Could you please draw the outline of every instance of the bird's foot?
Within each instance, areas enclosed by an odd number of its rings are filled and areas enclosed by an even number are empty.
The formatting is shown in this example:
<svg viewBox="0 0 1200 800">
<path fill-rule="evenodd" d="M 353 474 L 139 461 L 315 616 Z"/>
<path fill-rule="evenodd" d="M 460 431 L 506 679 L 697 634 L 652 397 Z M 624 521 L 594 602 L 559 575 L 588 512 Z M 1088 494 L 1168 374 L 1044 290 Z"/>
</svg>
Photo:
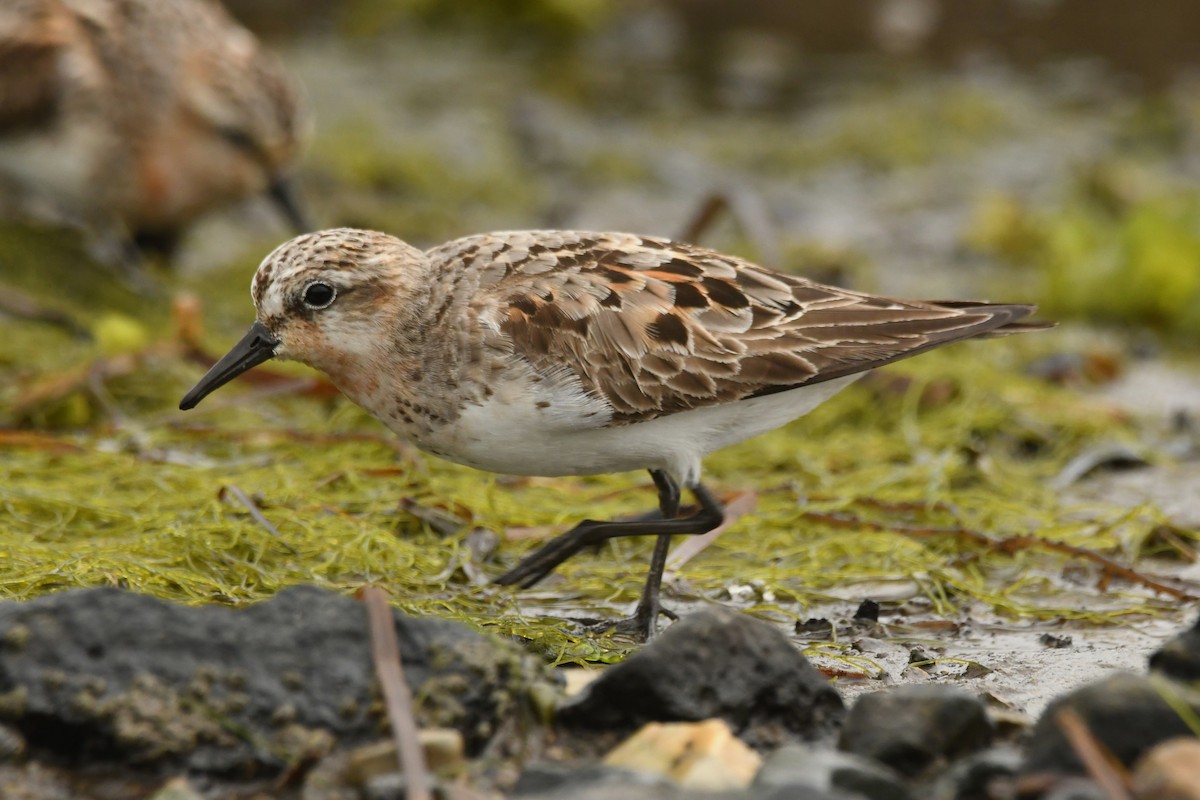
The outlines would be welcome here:
<svg viewBox="0 0 1200 800">
<path fill-rule="evenodd" d="M 579 620 L 585 631 L 595 634 L 611 634 L 621 637 L 627 637 L 643 642 L 650 642 L 659 635 L 658 624 L 658 616 L 665 616 L 673 622 L 679 619 L 678 614 L 668 608 L 662 606 L 656 597 L 651 603 L 641 602 L 631 616 L 615 620 Z"/>
</svg>

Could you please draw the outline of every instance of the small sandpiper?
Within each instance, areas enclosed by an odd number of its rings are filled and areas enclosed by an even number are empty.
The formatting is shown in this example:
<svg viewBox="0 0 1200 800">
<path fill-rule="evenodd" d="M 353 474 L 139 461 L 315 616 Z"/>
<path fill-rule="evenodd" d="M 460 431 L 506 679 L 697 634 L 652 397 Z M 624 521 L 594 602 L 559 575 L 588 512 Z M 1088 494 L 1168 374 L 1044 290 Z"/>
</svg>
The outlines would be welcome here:
<svg viewBox="0 0 1200 800">
<path fill-rule="evenodd" d="M 298 154 L 304 121 L 296 87 L 275 58 L 215 0 L 7 0 L 0 9 L 0 199 L 9 211 L 50 217 L 83 228 L 98 255 L 111 262 L 138 258 L 132 241 L 169 253 L 181 228 L 206 211 L 255 193 L 268 192 L 297 233 L 310 230 L 289 186 L 288 171 Z"/>
<path fill-rule="evenodd" d="M 1036 309 L 1030 305 L 896 300 L 823 285 L 689 244 L 633 234 L 542 230 L 489 233 L 461 238 L 424 252 L 382 232 L 336 229 L 301 236 L 281 245 L 260 264 L 251 287 L 258 318 L 245 336 L 183 398 L 180 408 L 191 409 L 213 390 L 270 358 L 298 360 L 325 373 L 340 390 L 402 437 L 426 452 L 481 470 L 518 475 L 581 475 L 648 469 L 658 492 L 658 510 L 636 518 L 612 521 L 585 520 L 527 557 L 495 582 L 530 587 L 583 547 L 621 536 L 658 536 L 645 589 L 633 617 L 617 626 L 649 636 L 657 623 L 661 579 L 671 535 L 705 533 L 722 523 L 723 505 L 700 483 L 702 458 L 712 451 L 769 431 L 805 414 L 871 369 L 962 339 L 1010 334 L 1047 327 L 1020 321 Z M 693 494 L 700 510 L 680 517 L 681 485 Z"/>
</svg>

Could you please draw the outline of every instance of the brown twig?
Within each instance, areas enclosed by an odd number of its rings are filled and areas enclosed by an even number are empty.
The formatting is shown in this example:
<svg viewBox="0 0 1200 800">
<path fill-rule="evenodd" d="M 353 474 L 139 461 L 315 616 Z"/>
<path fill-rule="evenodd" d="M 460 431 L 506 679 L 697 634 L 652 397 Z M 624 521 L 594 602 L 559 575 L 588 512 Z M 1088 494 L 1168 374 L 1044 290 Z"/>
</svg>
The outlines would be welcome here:
<svg viewBox="0 0 1200 800">
<path fill-rule="evenodd" d="M 743 492 L 726 503 L 723 522 L 718 527 L 702 535 L 688 537 L 668 554 L 664 580 L 672 580 L 676 571 L 705 549 L 740 518 L 753 512 L 757 505 L 757 495 L 753 492 Z"/>
<path fill-rule="evenodd" d="M 86 387 L 111 423 L 118 428 L 123 427 L 125 423 L 124 415 L 118 406 L 112 395 L 108 390 L 104 382 L 106 377 L 101 370 L 92 370 L 87 377 Z"/>
<path fill-rule="evenodd" d="M 425 525 L 435 534 L 444 538 L 455 534 L 469 524 L 469 519 L 463 519 L 450 511 L 421 503 L 414 498 L 405 496 L 400 499 L 399 508 Z"/>
<path fill-rule="evenodd" d="M 930 511 L 938 511 L 958 515 L 958 509 L 951 504 L 944 501 L 925 502 L 911 501 L 891 501 L 870 497 L 860 497 L 853 500 L 856 505 L 871 507 L 883 511 L 895 513 L 918 513 Z M 836 499 L 832 497 L 814 495 L 811 499 L 815 501 L 824 501 Z"/>
<path fill-rule="evenodd" d="M 46 451 L 53 453 L 78 453 L 83 452 L 84 448 L 62 439 L 49 435 L 19 430 L 0 429 L 0 448 L 26 448 Z"/>
<path fill-rule="evenodd" d="M 826 677 L 832 679 L 855 680 L 870 680 L 872 676 L 862 671 L 836 667 L 818 667 L 818 671 Z"/>
<path fill-rule="evenodd" d="M 297 555 L 297 550 L 282 540 L 282 535 L 279 531 L 265 516 L 249 496 L 235 484 L 230 484 L 221 488 L 218 493 L 218 499 L 223 500 L 227 494 L 231 496 L 247 509 L 252 518 L 262 527 L 278 540 L 278 545 L 292 555 Z"/>
<path fill-rule="evenodd" d="M 73 336 L 82 339 L 91 339 L 91 334 L 87 327 L 70 315 L 60 310 L 43 305 L 34 297 L 11 286 L 4 286 L 4 292 L 0 293 L 0 313 L 19 319 L 41 322 L 61 328 Z"/>
<path fill-rule="evenodd" d="M 707 195 L 696 208 L 689 219 L 680 230 L 676 237 L 678 241 L 697 243 L 702 236 L 713 224 L 720 213 L 727 210 L 729 205 L 727 196 L 718 192 Z"/>
<path fill-rule="evenodd" d="M 723 211 L 729 213 L 758 252 L 758 258 L 763 264 L 779 266 L 781 259 L 777 238 L 766 209 L 758 195 L 743 189 L 729 189 L 711 193 L 701 202 L 680 232 L 677 239 L 684 242 L 698 242 Z"/>
<path fill-rule="evenodd" d="M 1200 558 L 1196 548 L 1189 544 L 1177 531 L 1173 526 L 1160 524 L 1152 531 L 1147 544 L 1153 539 L 1157 539 L 1172 549 L 1182 559 L 1191 563 L 1196 563 Z"/>
<path fill-rule="evenodd" d="M 1056 721 L 1072 749 L 1091 777 L 1110 800 L 1131 800 L 1129 776 L 1121 765 L 1100 741 L 1091 733 L 1082 717 L 1072 708 L 1063 708 L 1056 713 Z"/>
<path fill-rule="evenodd" d="M 361 589 L 361 598 L 366 606 L 371 642 L 372 658 L 381 688 L 399 759 L 400 768 L 406 777 L 408 800 L 431 800 L 429 775 L 419 741 L 411 694 L 404 677 L 392 611 L 385 592 L 377 587 L 369 586 Z"/>
<path fill-rule="evenodd" d="M 939 536 L 951 536 L 1009 556 L 1023 550 L 1040 548 L 1081 558 L 1101 566 L 1106 576 L 1117 576 L 1131 583 L 1140 585 L 1183 602 L 1200 601 L 1200 596 L 1159 582 L 1093 550 L 1059 541 L 1028 535 L 1018 535 L 995 539 L 977 531 L 961 527 L 921 527 L 902 525 L 887 525 L 847 515 L 827 512 L 805 512 L 803 518 L 840 528 L 859 528 L 898 534 L 916 538 L 929 538 Z"/>
<path fill-rule="evenodd" d="M 108 379 L 127 375 L 139 368 L 145 358 L 163 351 L 161 347 L 153 345 L 137 352 L 96 359 L 92 362 L 56 373 L 40 376 L 25 386 L 12 403 L 11 412 L 18 417 L 31 413 L 35 409 L 54 403 L 79 390 L 85 390 Z"/>
<path fill-rule="evenodd" d="M 58 401 L 77 391 L 89 389 L 112 414 L 117 407 L 108 400 L 104 385 L 106 381 L 128 375 L 144 367 L 147 361 L 157 358 L 184 358 L 207 368 L 216 363 L 217 358 L 203 350 L 199 342 L 202 328 L 198 300 L 177 297 L 173 310 L 176 323 L 176 341 L 152 343 L 135 351 L 96 359 L 60 372 L 39 376 L 23 387 L 11 405 L 11 412 L 20 418 L 36 409 Z M 317 375 L 311 377 L 286 375 L 267 368 L 261 368 L 247 373 L 239 378 L 243 383 L 257 384 L 264 393 L 296 394 L 320 399 L 338 396 L 339 392 L 330 382 Z M 209 409 L 247 402 L 241 398 L 224 403 L 208 404 Z"/>
</svg>

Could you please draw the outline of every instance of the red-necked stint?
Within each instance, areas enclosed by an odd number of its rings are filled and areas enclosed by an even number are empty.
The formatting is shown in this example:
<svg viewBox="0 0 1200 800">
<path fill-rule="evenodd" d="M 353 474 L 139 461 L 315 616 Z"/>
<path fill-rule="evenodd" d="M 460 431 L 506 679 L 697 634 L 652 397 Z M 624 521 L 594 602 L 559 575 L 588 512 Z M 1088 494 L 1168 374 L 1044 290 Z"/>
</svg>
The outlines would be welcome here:
<svg viewBox="0 0 1200 800">
<path fill-rule="evenodd" d="M 810 411 L 869 370 L 955 341 L 1041 329 L 1044 324 L 1020 322 L 1036 309 L 1031 305 L 896 300 L 827 286 L 688 244 L 632 234 L 545 230 L 500 232 L 464 237 L 423 252 L 390 235 L 371 231 L 336 229 L 300 236 L 278 247 L 258 268 L 251 290 L 258 318 L 244 338 L 181 400 L 188 410 L 218 387 L 270 357 L 301 361 L 325 373 L 340 390 L 406 440 L 428 453 L 479 469 L 505 474 L 554 476 L 648 469 L 658 490 L 659 510 L 635 519 L 581 522 L 496 579 L 498 583 L 531 586 L 585 546 L 619 536 L 657 535 L 647 586 L 634 616 L 620 625 L 650 635 L 657 621 L 662 570 L 671 535 L 708 532 L 722 522 L 722 504 L 700 483 L 702 458 L 712 451 L 772 430 Z M 695 495 L 699 511 L 679 517 L 681 485 Z"/>
<path fill-rule="evenodd" d="M 214 208 L 252 194 L 269 193 L 298 233 L 310 230 L 289 187 L 288 172 L 298 154 L 305 124 L 296 86 L 273 56 L 214 0 L 7 0 L 0 12 L 0 201 L 7 211 L 47 216 L 84 228 L 98 251 L 115 260 L 129 256 L 132 237 L 167 248 L 189 221 Z"/>
</svg>

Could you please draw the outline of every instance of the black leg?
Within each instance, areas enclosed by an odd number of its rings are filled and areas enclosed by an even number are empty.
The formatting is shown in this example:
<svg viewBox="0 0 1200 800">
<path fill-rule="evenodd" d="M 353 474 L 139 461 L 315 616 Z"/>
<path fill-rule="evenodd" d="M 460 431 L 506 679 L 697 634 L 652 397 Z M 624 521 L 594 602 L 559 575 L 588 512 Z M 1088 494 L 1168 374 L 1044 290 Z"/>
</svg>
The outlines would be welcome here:
<svg viewBox="0 0 1200 800">
<path fill-rule="evenodd" d="M 522 588 L 529 588 L 546 576 L 556 567 L 586 547 L 623 536 L 694 534 L 706 532 L 720 524 L 723 514 L 719 503 L 715 504 L 715 521 L 712 507 L 707 507 L 699 492 L 712 499 L 700 486 L 693 490 L 702 506 L 697 514 L 681 519 L 646 518 L 649 514 L 629 520 L 615 521 L 586 520 L 552 540 L 529 556 L 514 568 L 492 582 L 503 585 L 518 585 Z M 674 507 L 678 509 L 679 489 L 665 474 L 652 471 L 652 478 L 656 473 L 664 476 L 666 483 L 659 483 L 664 480 L 655 476 L 655 483 L 659 487 L 660 507 L 673 496 Z"/>
<path fill-rule="evenodd" d="M 658 492 L 659 511 L 663 519 L 673 519 L 677 517 L 681 500 L 681 493 L 678 483 L 667 473 L 661 470 L 649 470 L 650 474 Z"/>
<path fill-rule="evenodd" d="M 661 611 L 660 594 L 662 578 L 670 545 L 671 534 L 658 534 L 642 596 L 630 622 L 635 632 L 644 633 L 646 639 L 651 638 L 656 629 L 657 617 Z M 666 472 L 651 469 L 650 473 L 659 493 L 659 511 L 663 520 L 672 520 L 678 517 L 681 496 L 678 484 Z"/>
<path fill-rule="evenodd" d="M 627 536 L 654 535 L 658 537 L 652 559 L 646 586 L 634 617 L 629 623 L 648 634 L 660 611 L 659 592 L 671 535 L 706 533 L 721 524 L 725 514 L 719 501 L 700 484 L 690 488 L 700 506 L 699 512 L 685 518 L 677 518 L 680 501 L 679 485 L 663 471 L 650 470 L 659 494 L 659 513 L 622 521 L 605 521 L 585 520 L 569 531 L 557 537 L 526 558 L 513 569 L 493 581 L 504 586 L 516 584 L 526 589 L 537 583 L 559 565 L 584 548 L 615 538 Z"/>
</svg>

